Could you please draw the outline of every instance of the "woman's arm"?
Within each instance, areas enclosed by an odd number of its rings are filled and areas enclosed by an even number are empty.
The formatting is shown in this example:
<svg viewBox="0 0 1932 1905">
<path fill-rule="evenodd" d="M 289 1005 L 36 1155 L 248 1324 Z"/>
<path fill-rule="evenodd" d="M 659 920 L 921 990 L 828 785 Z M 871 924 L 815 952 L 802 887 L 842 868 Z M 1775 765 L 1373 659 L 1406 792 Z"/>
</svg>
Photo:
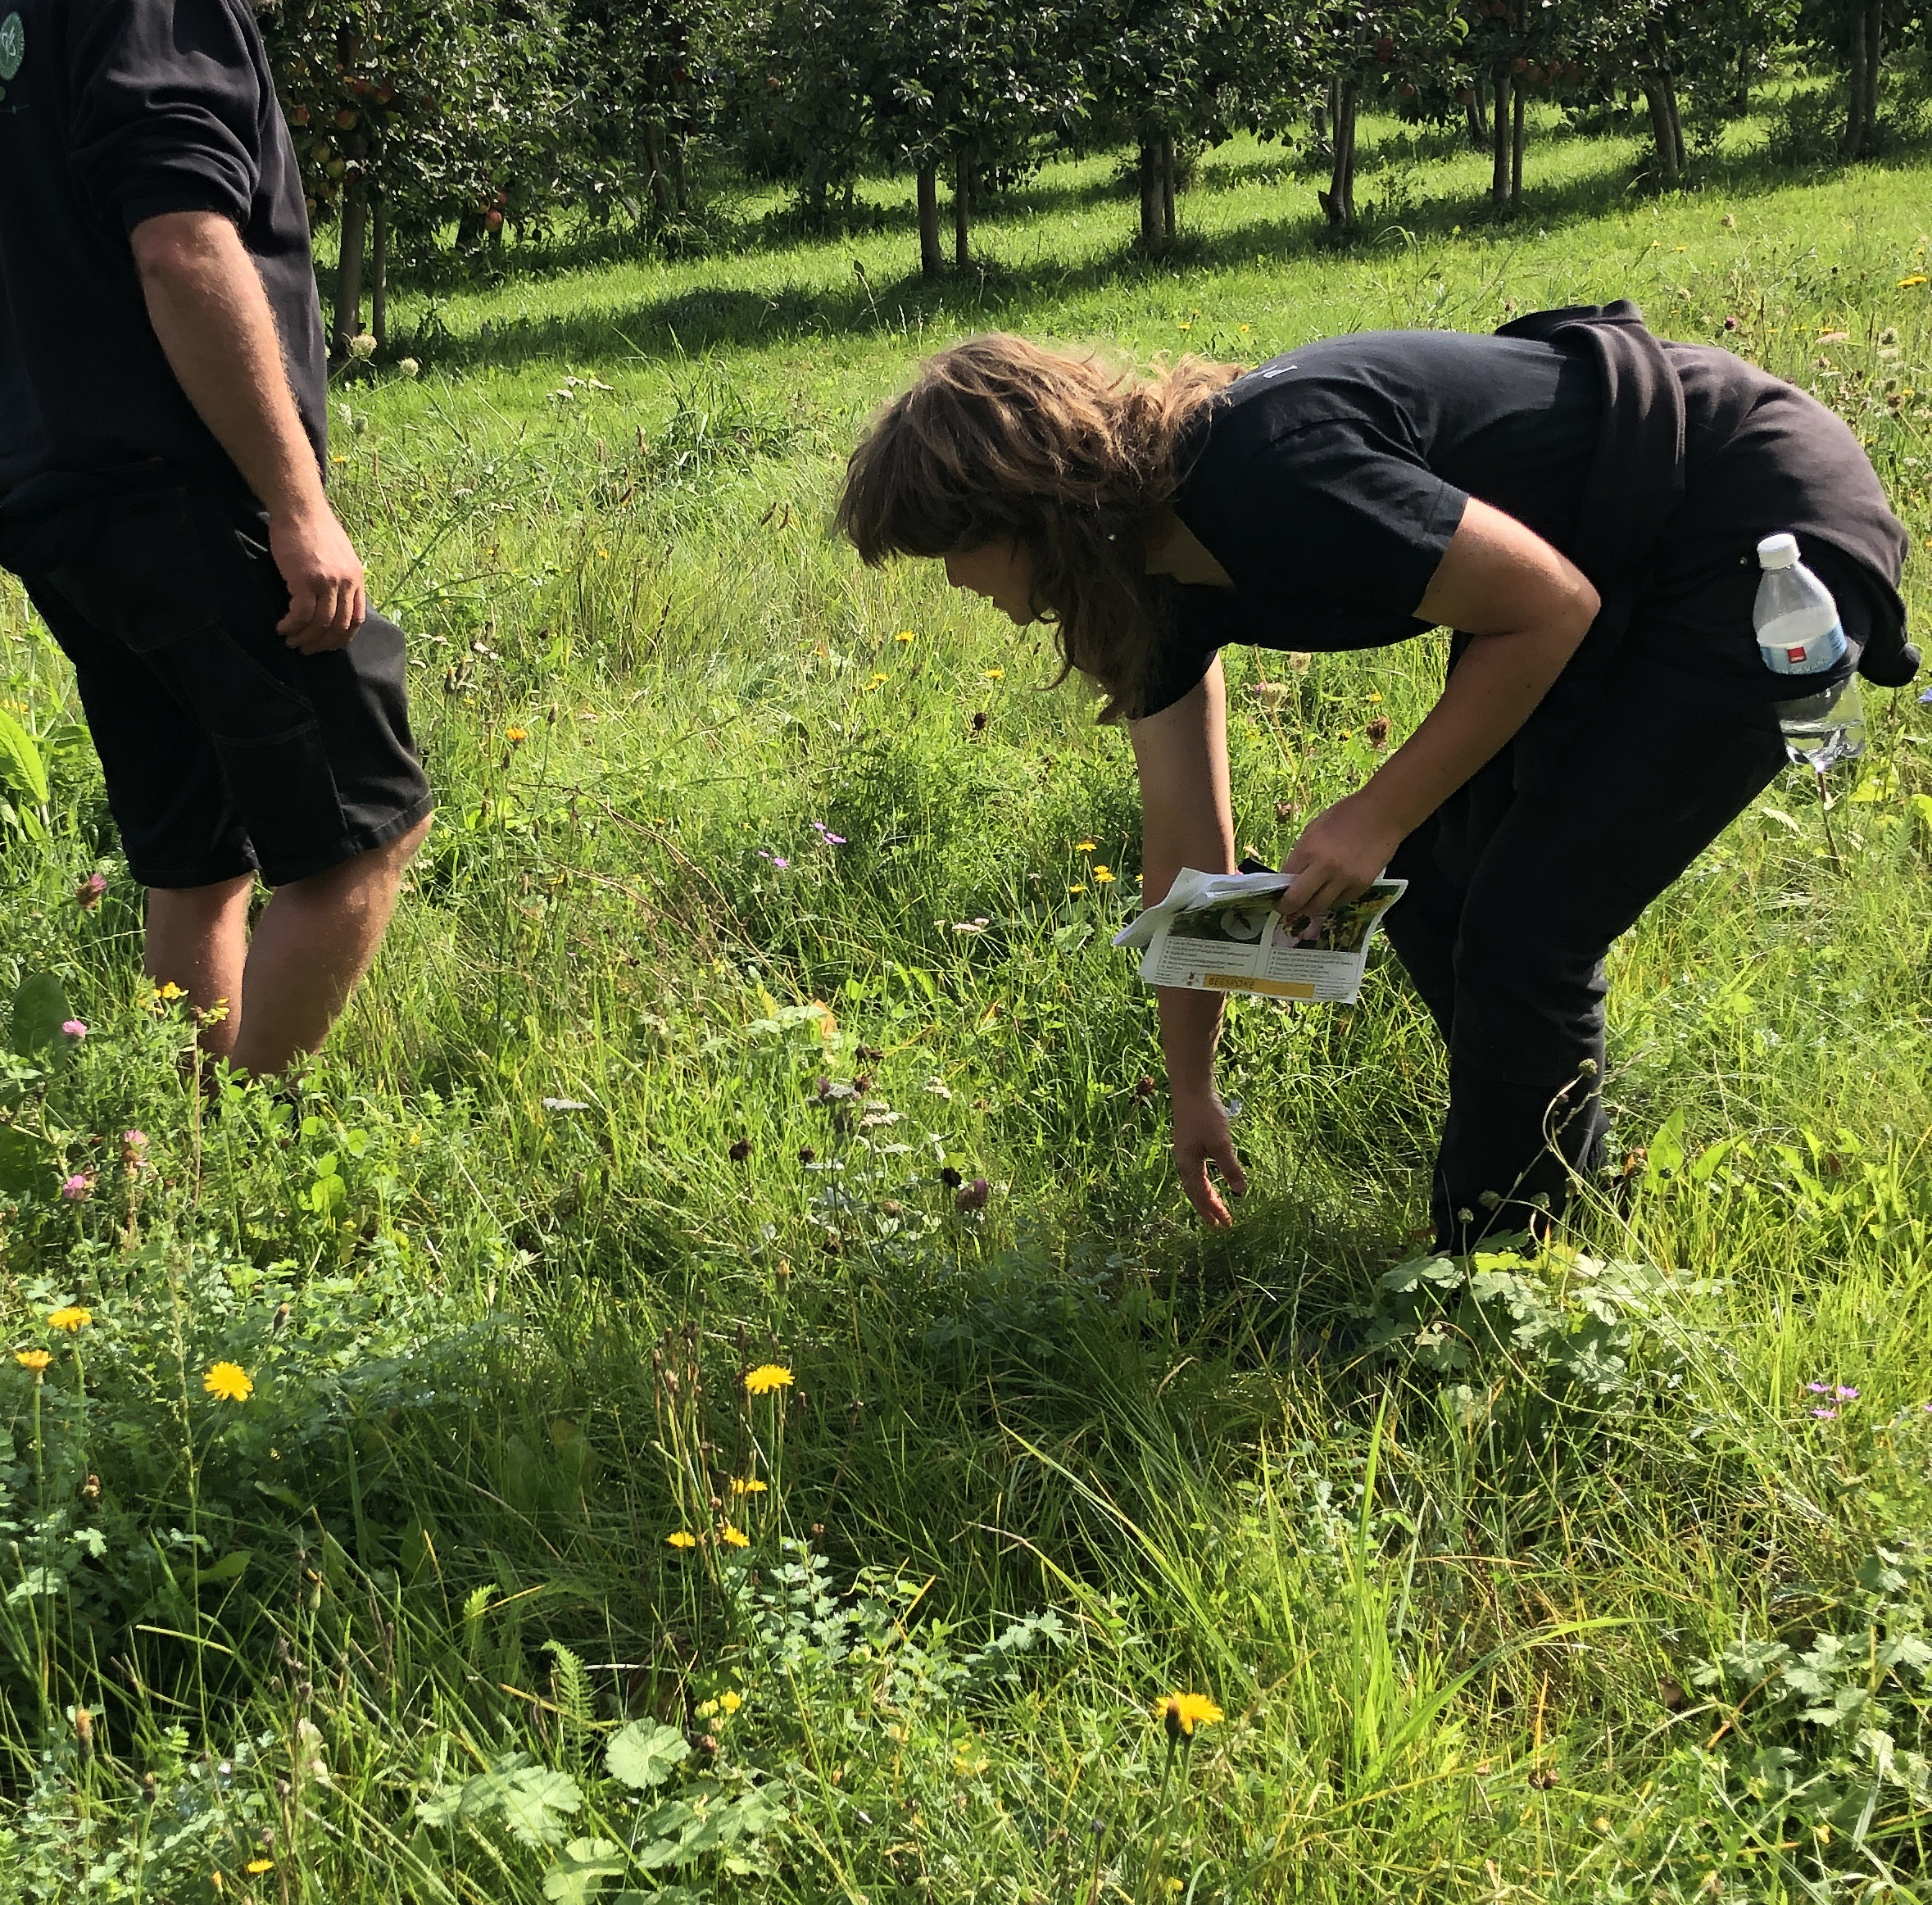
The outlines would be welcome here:
<svg viewBox="0 0 1932 1905">
<path fill-rule="evenodd" d="M 1218 658 L 1200 684 L 1173 706 L 1128 726 L 1140 779 L 1143 814 L 1143 890 L 1149 904 L 1159 902 L 1184 865 L 1209 872 L 1232 872 L 1236 865 L 1226 742 L 1224 676 Z M 1162 1038 L 1172 1101 L 1175 1158 L 1183 1190 L 1206 1222 L 1220 1227 L 1232 1222 L 1225 1204 L 1207 1175 L 1210 1158 L 1236 1195 L 1245 1191 L 1245 1181 L 1213 1083 L 1213 1053 L 1222 1010 L 1218 995 L 1163 987 L 1158 992 Z"/>
<path fill-rule="evenodd" d="M 1281 869 L 1295 878 L 1279 904 L 1283 913 L 1317 913 L 1360 895 L 1386 865 L 1399 843 L 1512 739 L 1552 686 L 1594 619 L 1600 605 L 1595 587 L 1567 558 L 1517 520 L 1473 498 L 1415 614 L 1422 619 L 1463 631 L 1474 637 L 1453 672 L 1435 706 L 1415 733 L 1358 792 L 1327 808 L 1306 828 Z"/>
</svg>

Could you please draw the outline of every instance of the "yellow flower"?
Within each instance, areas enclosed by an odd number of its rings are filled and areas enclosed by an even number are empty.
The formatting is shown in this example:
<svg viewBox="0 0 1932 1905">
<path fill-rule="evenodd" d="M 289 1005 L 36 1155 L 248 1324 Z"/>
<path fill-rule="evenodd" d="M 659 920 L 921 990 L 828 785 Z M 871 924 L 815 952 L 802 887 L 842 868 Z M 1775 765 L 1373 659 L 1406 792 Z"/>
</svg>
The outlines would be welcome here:
<svg viewBox="0 0 1932 1905">
<path fill-rule="evenodd" d="M 1078 883 L 1069 887 L 1068 890 L 1069 896 L 1077 896 L 1083 893 L 1087 890 L 1085 883 Z"/>
<path fill-rule="evenodd" d="M 600 547 L 596 551 L 598 557 L 602 560 L 610 560 L 610 552 L 605 549 Z"/>
<path fill-rule="evenodd" d="M 1898 280 L 1898 288 L 1911 288 L 1926 284 L 1929 281 L 1926 274 L 1913 274 Z"/>
<path fill-rule="evenodd" d="M 794 1376 L 789 1369 L 775 1364 L 765 1364 L 752 1370 L 743 1378 L 746 1392 L 755 1396 L 760 1396 L 794 1386 Z"/>
<path fill-rule="evenodd" d="M 1249 324 L 1244 323 L 1238 326 L 1238 331 L 1244 334 L 1249 333 L 1251 328 Z"/>
<path fill-rule="evenodd" d="M 697 1537 L 688 1531 L 680 1530 L 671 1534 L 666 1537 L 667 1544 L 679 1549 L 687 1549 L 694 1548 L 697 1544 Z"/>
<path fill-rule="evenodd" d="M 156 988 L 156 997 L 165 1001 L 171 1001 L 187 996 L 185 989 L 171 981 L 168 981 Z"/>
<path fill-rule="evenodd" d="M 882 672 L 875 672 L 870 678 L 867 684 L 868 692 L 874 690 L 889 679 L 889 675 Z"/>
<path fill-rule="evenodd" d="M 742 1531 L 728 1523 L 720 1531 L 721 1539 L 729 1546 L 739 1549 L 747 1548 L 751 1544 L 750 1537 Z"/>
<path fill-rule="evenodd" d="M 32 1349 L 15 1352 L 15 1358 L 17 1363 L 37 1374 L 45 1370 L 52 1362 L 52 1354 L 43 1349 Z"/>
<path fill-rule="evenodd" d="M 900 643 L 910 643 L 915 640 L 915 633 L 909 629 L 899 632 L 894 639 Z"/>
<path fill-rule="evenodd" d="M 995 667 L 982 671 L 985 678 L 990 680 L 999 680 L 1003 678 L 1005 671 L 1003 667 Z"/>
<path fill-rule="evenodd" d="M 1075 844 L 1073 850 L 1082 853 L 1090 853 L 1096 850 L 1097 842 L 1091 839 L 1086 839 Z"/>
<path fill-rule="evenodd" d="M 762 1479 L 752 1478 L 733 1478 L 731 1482 L 731 1491 L 735 1495 L 742 1495 L 762 1494 L 769 1491 L 767 1484 Z"/>
<path fill-rule="evenodd" d="M 1104 865 L 1095 865 L 1091 870 L 1091 877 L 1095 883 L 1101 885 L 1112 882 L 1117 878 L 1111 870 Z"/>
<path fill-rule="evenodd" d="M 84 1307 L 70 1305 L 60 1308 L 50 1312 L 47 1320 L 51 1327 L 74 1333 L 92 1322 L 92 1312 Z"/>
<path fill-rule="evenodd" d="M 1188 332 L 1191 330 L 1191 324 L 1185 320 L 1177 320 L 1177 329 L 1182 332 Z"/>
<path fill-rule="evenodd" d="M 266 1857 L 259 1857 L 247 1862 L 243 1869 L 249 1876 L 260 1876 L 274 1869 L 274 1861 Z"/>
<path fill-rule="evenodd" d="M 1222 1711 L 1209 1697 L 1190 1691 L 1172 1694 L 1156 1703 L 1153 1716 L 1163 1722 L 1170 1739 L 1191 1739 L 1196 1726 L 1218 1723 L 1226 1717 Z"/>
<path fill-rule="evenodd" d="M 224 1401 L 238 1402 L 247 1400 L 254 1390 L 252 1379 L 238 1364 L 227 1361 L 219 1361 L 204 1376 L 203 1388 L 209 1395 Z"/>
<path fill-rule="evenodd" d="M 728 1690 L 718 1696 L 717 1704 L 723 1712 L 728 1716 L 736 1713 L 743 1704 L 742 1697 L 736 1690 Z"/>
<path fill-rule="evenodd" d="M 519 725 L 510 725 L 505 729 L 505 738 L 512 746 L 519 745 L 528 739 L 528 729 Z"/>
</svg>

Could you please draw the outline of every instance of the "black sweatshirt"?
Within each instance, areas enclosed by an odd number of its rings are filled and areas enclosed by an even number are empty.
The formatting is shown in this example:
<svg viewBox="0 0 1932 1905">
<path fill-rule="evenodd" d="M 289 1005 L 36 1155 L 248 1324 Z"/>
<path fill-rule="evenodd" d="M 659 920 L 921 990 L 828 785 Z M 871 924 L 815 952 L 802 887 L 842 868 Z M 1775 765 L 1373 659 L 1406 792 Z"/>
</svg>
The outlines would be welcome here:
<svg viewBox="0 0 1932 1905">
<path fill-rule="evenodd" d="M 238 474 L 180 388 L 152 332 L 128 237 L 141 221 L 165 212 L 208 210 L 230 218 L 261 271 L 302 419 L 321 468 L 326 467 L 326 356 L 299 170 L 256 21 L 245 0 L 0 0 L 0 505 L 12 515 L 61 501 L 77 486 L 153 460 L 234 483 Z"/>
</svg>

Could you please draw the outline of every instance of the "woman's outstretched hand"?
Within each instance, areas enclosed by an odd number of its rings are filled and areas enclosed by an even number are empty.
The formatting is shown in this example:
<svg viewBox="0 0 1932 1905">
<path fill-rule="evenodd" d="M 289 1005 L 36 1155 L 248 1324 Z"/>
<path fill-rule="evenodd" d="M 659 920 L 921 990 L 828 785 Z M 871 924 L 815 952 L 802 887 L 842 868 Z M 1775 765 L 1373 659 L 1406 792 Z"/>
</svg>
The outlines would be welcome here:
<svg viewBox="0 0 1932 1905">
<path fill-rule="evenodd" d="M 1383 872 L 1408 829 L 1390 818 L 1369 788 L 1339 801 L 1317 815 L 1306 827 L 1280 870 L 1294 882 L 1276 903 L 1283 917 L 1320 914 L 1361 896 Z"/>
<path fill-rule="evenodd" d="M 1177 1094 L 1172 1102 L 1173 1153 L 1181 1187 L 1204 1222 L 1217 1228 L 1230 1226 L 1233 1221 L 1227 1204 L 1209 1175 L 1207 1165 L 1212 1160 L 1232 1195 L 1240 1196 L 1246 1191 L 1246 1176 L 1236 1154 L 1227 1114 L 1217 1095 L 1212 1092 Z"/>
</svg>

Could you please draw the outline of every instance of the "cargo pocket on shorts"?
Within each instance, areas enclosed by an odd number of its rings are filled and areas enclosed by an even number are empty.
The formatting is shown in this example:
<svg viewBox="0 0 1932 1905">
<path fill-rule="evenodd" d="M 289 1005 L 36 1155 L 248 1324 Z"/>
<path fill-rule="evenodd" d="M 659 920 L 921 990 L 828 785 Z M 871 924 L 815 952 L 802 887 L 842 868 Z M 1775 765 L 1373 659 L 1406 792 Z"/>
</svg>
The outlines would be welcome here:
<svg viewBox="0 0 1932 1905">
<path fill-rule="evenodd" d="M 267 884 L 279 885 L 323 870 L 346 858 L 345 825 L 334 777 L 317 722 L 311 719 L 279 733 L 243 737 L 211 735 L 211 742 Z"/>
</svg>

